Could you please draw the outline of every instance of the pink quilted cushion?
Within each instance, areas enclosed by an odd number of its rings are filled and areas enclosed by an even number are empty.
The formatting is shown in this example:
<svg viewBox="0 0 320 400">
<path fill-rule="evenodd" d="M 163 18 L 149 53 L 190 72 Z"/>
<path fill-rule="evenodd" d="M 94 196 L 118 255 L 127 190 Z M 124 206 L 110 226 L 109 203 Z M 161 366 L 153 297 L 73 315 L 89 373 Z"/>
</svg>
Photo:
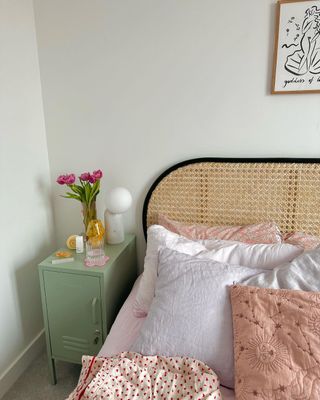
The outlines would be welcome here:
<svg viewBox="0 0 320 400">
<path fill-rule="evenodd" d="M 259 399 L 282 400 L 320 400 L 320 293 L 313 292 L 267 289 L 245 286 L 231 286 L 231 298 L 233 318 L 235 369 L 235 391 L 237 400 L 255 400 Z"/>
<path fill-rule="evenodd" d="M 262 243 L 266 243 L 264 244 L 281 242 L 281 234 L 277 225 L 273 222 L 262 223 L 242 226 L 213 226 L 211 227 L 199 225 L 188 225 L 172 220 L 161 214 L 158 215 L 158 224 L 173 232 L 186 237 L 192 240 L 203 239 L 215 239 L 232 240 L 251 244 Z"/>
<path fill-rule="evenodd" d="M 286 244 L 287 243 L 295 245 L 298 245 L 304 248 L 304 250 L 310 250 L 314 249 L 320 245 L 320 238 L 315 236 L 311 235 L 301 232 L 290 232 L 292 233 L 287 233 L 283 234 L 283 240 Z"/>
</svg>

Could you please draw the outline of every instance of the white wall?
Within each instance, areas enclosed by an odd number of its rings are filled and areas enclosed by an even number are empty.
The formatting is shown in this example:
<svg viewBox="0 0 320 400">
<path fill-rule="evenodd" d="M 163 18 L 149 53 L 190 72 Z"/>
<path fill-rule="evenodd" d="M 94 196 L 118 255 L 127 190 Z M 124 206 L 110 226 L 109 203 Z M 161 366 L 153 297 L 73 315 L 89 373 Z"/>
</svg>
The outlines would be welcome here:
<svg viewBox="0 0 320 400">
<path fill-rule="evenodd" d="M 0 397 L 34 357 L 44 343 L 41 333 L 43 326 L 38 275 L 36 264 L 55 247 L 54 240 L 49 188 L 50 180 L 48 156 L 44 122 L 32 0 L 0 0 L 0 168 L 1 174 L 0 207 L 1 230 L 0 253 Z"/>
<path fill-rule="evenodd" d="M 207 0 L 35 0 L 36 22 L 44 102 L 52 177 L 60 173 L 70 171 L 80 172 L 96 168 L 104 169 L 103 190 L 118 185 L 127 186 L 132 192 L 135 200 L 134 207 L 127 216 L 127 229 L 138 232 L 141 255 L 143 246 L 140 218 L 143 198 L 149 186 L 158 173 L 173 163 L 192 157 L 207 156 L 279 156 L 316 157 L 320 155 L 320 94 L 270 96 L 275 5 L 275 0 L 232 0 L 227 2 Z M 55 186 L 55 207 L 58 241 L 62 244 L 67 235 L 81 229 L 80 207 L 75 202 L 57 197 L 62 191 Z M 103 192 L 99 204 L 101 213 L 103 209 Z"/>
</svg>

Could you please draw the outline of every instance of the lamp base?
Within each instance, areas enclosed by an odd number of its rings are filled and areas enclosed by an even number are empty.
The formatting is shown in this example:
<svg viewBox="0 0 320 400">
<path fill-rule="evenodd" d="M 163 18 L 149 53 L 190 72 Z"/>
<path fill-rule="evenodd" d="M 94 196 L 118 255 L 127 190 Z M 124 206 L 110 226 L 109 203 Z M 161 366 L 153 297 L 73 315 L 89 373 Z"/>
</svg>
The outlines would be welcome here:
<svg viewBox="0 0 320 400">
<path fill-rule="evenodd" d="M 122 218 L 122 214 L 113 214 L 106 210 L 105 213 L 105 218 L 106 236 L 106 240 L 108 244 L 119 244 L 123 242 L 125 238 Z"/>
</svg>

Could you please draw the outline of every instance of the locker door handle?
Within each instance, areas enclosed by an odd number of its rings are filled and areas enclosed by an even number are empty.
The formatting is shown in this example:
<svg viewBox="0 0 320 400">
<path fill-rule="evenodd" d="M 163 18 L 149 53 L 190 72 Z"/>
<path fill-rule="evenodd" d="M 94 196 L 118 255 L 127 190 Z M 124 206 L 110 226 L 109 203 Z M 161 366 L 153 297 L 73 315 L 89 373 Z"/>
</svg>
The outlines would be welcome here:
<svg viewBox="0 0 320 400">
<path fill-rule="evenodd" d="M 94 343 L 96 346 L 99 342 L 101 332 L 98 330 L 96 330 L 95 333 Z"/>
<path fill-rule="evenodd" d="M 98 323 L 97 308 L 97 301 L 98 301 L 96 297 L 95 296 L 92 300 L 91 306 L 92 312 L 92 322 L 93 324 L 97 324 Z"/>
</svg>

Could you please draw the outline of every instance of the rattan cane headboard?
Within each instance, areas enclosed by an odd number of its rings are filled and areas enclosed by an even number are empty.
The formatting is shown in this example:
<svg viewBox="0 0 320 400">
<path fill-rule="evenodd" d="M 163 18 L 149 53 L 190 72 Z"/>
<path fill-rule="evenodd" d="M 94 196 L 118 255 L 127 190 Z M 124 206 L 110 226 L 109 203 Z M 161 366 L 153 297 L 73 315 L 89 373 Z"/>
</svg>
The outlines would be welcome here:
<svg viewBox="0 0 320 400">
<path fill-rule="evenodd" d="M 157 222 L 157 213 L 162 213 L 173 219 L 188 223 L 196 223 L 210 225 L 229 225 L 248 224 L 272 220 L 276 222 L 283 232 L 296 231 L 301 231 L 320 236 L 320 159 L 239 159 L 217 158 L 202 158 L 184 161 L 169 168 L 160 175 L 151 187 L 146 197 L 143 210 L 143 224 L 145 236 L 148 226 Z"/>
</svg>

